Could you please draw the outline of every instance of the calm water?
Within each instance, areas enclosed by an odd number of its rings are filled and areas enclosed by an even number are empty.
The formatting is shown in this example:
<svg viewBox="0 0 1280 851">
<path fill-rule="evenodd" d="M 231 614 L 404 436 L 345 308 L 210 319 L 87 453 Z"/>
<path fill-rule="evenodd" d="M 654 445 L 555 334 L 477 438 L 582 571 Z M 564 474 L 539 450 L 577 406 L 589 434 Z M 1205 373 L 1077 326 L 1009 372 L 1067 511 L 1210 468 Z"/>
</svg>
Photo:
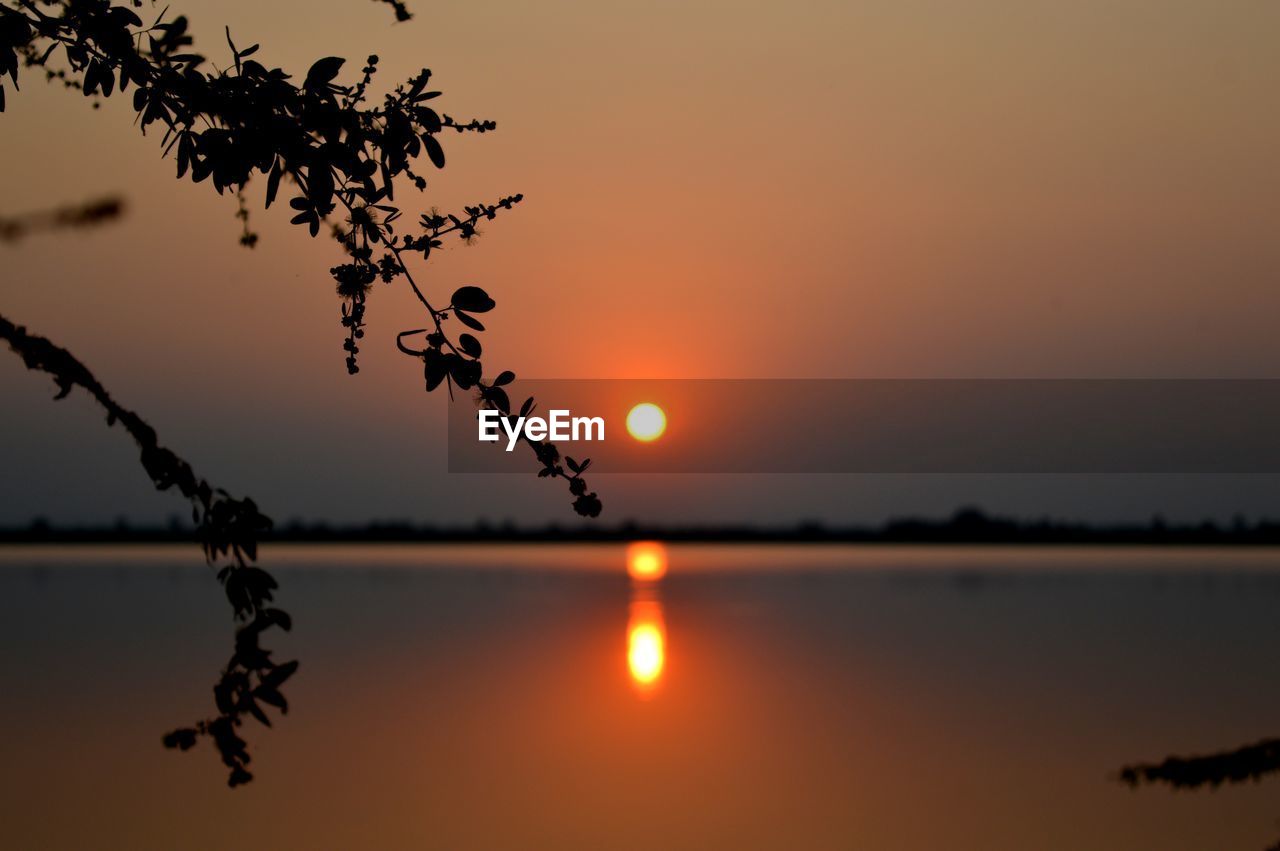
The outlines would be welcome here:
<svg viewBox="0 0 1280 851">
<path fill-rule="evenodd" d="M 211 710 L 210 686 L 230 651 L 229 611 L 209 573 L 188 549 L 0 550 L 0 846 L 11 848 L 479 848 L 1260 849 L 1280 836 L 1280 787 L 1274 782 L 1193 794 L 1121 787 L 1110 776 L 1123 762 L 1236 745 L 1280 733 L 1280 553 L 1085 549 L 670 547 L 667 577 L 641 586 L 629 580 L 622 546 L 274 548 L 263 557 L 282 584 L 279 600 L 295 617 L 295 632 L 272 645 L 303 666 L 286 690 L 293 709 L 272 730 L 249 728 L 256 781 L 233 792 L 207 743 L 184 755 L 161 749 L 160 734 Z"/>
</svg>

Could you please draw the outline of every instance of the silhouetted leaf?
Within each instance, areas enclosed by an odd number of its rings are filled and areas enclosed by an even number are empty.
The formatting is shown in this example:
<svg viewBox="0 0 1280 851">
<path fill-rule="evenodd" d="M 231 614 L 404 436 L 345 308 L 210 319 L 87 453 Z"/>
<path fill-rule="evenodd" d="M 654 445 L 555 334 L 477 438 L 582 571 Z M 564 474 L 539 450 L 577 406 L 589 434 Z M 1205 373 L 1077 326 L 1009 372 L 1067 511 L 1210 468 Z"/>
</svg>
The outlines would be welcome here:
<svg viewBox="0 0 1280 851">
<path fill-rule="evenodd" d="M 246 698 L 243 703 L 243 707 L 257 720 L 265 726 L 272 727 L 270 720 L 253 698 Z"/>
<path fill-rule="evenodd" d="M 477 358 L 481 356 L 482 350 L 480 342 L 472 335 L 464 333 L 459 336 L 459 346 L 464 353 L 472 357 Z"/>
<path fill-rule="evenodd" d="M 507 393 L 499 387 L 490 387 L 487 391 L 487 397 L 498 410 L 504 413 L 508 413 L 510 409 L 510 402 Z"/>
<path fill-rule="evenodd" d="M 197 739 L 198 731 L 192 728 L 182 728 L 173 731 L 165 735 L 162 740 L 163 744 L 166 748 L 176 748 L 184 751 L 188 750 L 195 745 Z"/>
<path fill-rule="evenodd" d="M 579 514 L 585 517 L 598 517 L 602 508 L 602 504 L 595 492 L 579 496 L 573 503 L 574 510 Z"/>
<path fill-rule="evenodd" d="M 262 677 L 262 683 L 273 688 L 278 688 L 296 672 L 299 666 L 299 662 L 295 660 L 277 666 L 273 668 Z"/>
<path fill-rule="evenodd" d="M 456 308 L 475 313 L 483 313 L 491 310 L 497 305 L 482 288 L 472 286 L 464 286 L 455 291 L 451 299 L 451 304 Z"/>
<path fill-rule="evenodd" d="M 316 61 L 308 71 L 305 81 L 305 86 L 309 88 L 317 88 L 328 84 L 336 77 L 346 60 L 339 57 L 327 57 Z"/>
<path fill-rule="evenodd" d="M 448 372 L 447 365 L 441 352 L 437 349 L 431 348 L 424 353 L 424 372 L 427 392 L 431 392 L 442 382 Z"/>
<path fill-rule="evenodd" d="M 482 367 L 478 361 L 466 359 L 450 352 L 445 358 L 449 374 L 453 381 L 463 390 L 468 390 L 477 384 L 481 377 Z"/>
<path fill-rule="evenodd" d="M 268 621 L 277 625 L 284 631 L 290 631 L 292 627 L 292 620 L 290 615 L 282 610 L 274 608 L 268 608 L 261 611 L 261 616 Z"/>
<path fill-rule="evenodd" d="M 269 208 L 275 199 L 277 194 L 283 171 L 279 158 L 274 161 L 268 176 L 265 203 L 264 207 Z"/>
<path fill-rule="evenodd" d="M 288 705 L 286 700 L 282 694 L 274 688 L 263 685 L 254 690 L 254 695 L 258 700 L 278 708 L 283 712 L 287 712 Z"/>
<path fill-rule="evenodd" d="M 425 134 L 421 137 L 423 145 L 428 156 L 434 165 L 438 168 L 444 168 L 445 164 L 445 157 L 443 149 L 434 136 L 429 134 Z"/>
</svg>

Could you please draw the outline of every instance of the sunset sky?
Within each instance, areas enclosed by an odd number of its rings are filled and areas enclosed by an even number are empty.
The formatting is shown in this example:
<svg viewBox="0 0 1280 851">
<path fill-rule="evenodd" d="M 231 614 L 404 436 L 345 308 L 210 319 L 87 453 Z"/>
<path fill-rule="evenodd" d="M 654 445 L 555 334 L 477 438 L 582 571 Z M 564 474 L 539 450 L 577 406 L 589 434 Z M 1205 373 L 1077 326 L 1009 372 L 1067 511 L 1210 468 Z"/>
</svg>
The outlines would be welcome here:
<svg viewBox="0 0 1280 851">
<path fill-rule="evenodd" d="M 435 255 L 419 277 L 435 295 L 476 283 L 499 303 L 486 320 L 486 365 L 540 378 L 1037 377 L 1280 377 L 1280 110 L 1279 4 L 1265 0 L 1109 2 L 573 2 L 410 3 L 415 20 L 396 26 L 389 8 L 362 0 L 174 0 L 171 13 L 189 16 L 200 53 L 225 64 L 224 23 L 239 44 L 261 43 L 260 61 L 302 74 L 316 57 L 344 55 L 351 81 L 369 52 L 382 57 L 376 83 L 387 88 L 428 66 L 444 113 L 497 120 L 497 133 L 443 137 L 448 160 L 423 197 L 397 196 L 414 213 L 524 193 L 526 202 L 485 227 L 479 243 Z M 130 205 L 126 220 L 99 230 L 1 245 L 0 312 L 70 349 L 214 484 L 254 497 L 274 519 L 578 522 L 560 488 L 528 477 L 446 475 L 444 395 L 423 393 L 420 364 L 395 352 L 394 332 L 423 325 L 408 290 L 378 285 L 370 299 L 360 375 L 345 374 L 339 304 L 326 270 L 341 258 L 338 246 L 289 225 L 286 209 L 261 210 L 262 181 L 249 187 L 258 249 L 238 247 L 234 200 L 174 178 L 174 162 L 160 160 L 159 132 L 142 139 L 126 101 L 113 96 L 100 109 L 29 74 L 3 113 L 2 216 L 118 192 Z M 1096 519 L 1280 514 L 1280 483 L 1273 477 L 1132 478 L 920 476 L 601 476 L 591 480 L 606 504 L 602 521 L 875 520 L 898 513 L 945 513 L 966 502 L 1009 513 Z M 0 360 L 6 438 L 0 446 L 0 522 L 159 520 L 186 510 L 182 499 L 153 492 L 123 431 L 107 429 L 83 393 L 53 405 L 51 383 L 10 356 Z"/>
</svg>

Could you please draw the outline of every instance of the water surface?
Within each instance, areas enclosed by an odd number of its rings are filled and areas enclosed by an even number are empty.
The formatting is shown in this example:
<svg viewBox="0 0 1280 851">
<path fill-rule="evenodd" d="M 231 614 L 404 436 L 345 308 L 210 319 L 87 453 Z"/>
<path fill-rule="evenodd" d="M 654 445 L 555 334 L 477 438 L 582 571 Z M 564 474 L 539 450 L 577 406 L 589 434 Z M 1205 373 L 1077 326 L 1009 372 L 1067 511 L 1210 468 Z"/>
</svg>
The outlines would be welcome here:
<svg viewBox="0 0 1280 851">
<path fill-rule="evenodd" d="M 1280 836 L 1280 797 L 1273 782 L 1192 794 L 1122 787 L 1112 776 L 1125 761 L 1232 746 L 1279 734 L 1280 552 L 1205 549 L 806 547 L 669 547 L 666 577 L 642 584 L 628 579 L 623 546 L 459 546 L 274 547 L 264 553 L 296 628 L 272 646 L 303 665 L 286 690 L 292 709 L 272 730 L 248 727 L 256 780 L 233 792 L 207 743 L 184 755 L 161 749 L 160 734 L 211 711 L 211 684 L 230 651 L 230 613 L 211 575 L 191 548 L 0 548 L 0 760 L 0 846 L 16 848 L 549 848 L 1260 849 Z"/>
</svg>

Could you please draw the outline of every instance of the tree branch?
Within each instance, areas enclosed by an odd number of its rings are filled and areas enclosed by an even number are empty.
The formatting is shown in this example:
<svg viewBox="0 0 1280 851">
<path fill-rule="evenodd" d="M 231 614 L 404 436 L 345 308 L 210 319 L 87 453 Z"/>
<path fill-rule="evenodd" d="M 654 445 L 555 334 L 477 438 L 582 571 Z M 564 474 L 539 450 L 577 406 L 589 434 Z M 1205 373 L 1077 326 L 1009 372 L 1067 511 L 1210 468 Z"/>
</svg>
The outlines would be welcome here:
<svg viewBox="0 0 1280 851">
<path fill-rule="evenodd" d="M 16 86 L 20 64 L 44 70 L 46 78 L 93 97 L 107 98 L 132 86 L 132 104 L 143 132 L 150 126 L 164 129 L 163 155 L 175 154 L 178 179 L 208 180 L 219 193 L 237 194 L 242 244 L 252 246 L 258 238 L 248 227 L 243 191 L 253 174 L 266 174 L 266 207 L 274 201 L 286 174 L 302 193 L 289 201 L 293 224 L 307 227 L 313 238 L 339 205 L 349 214 L 343 241 L 351 260 L 329 269 L 341 297 L 347 370 L 356 375 L 367 297 L 375 279 L 389 284 L 402 275 L 436 327 L 422 356 L 428 392 L 443 383 L 448 391 L 474 389 L 500 402 L 507 395 L 498 386 L 484 383 L 479 340 L 464 331 L 455 343 L 440 324 L 451 316 L 473 331 L 483 331 L 483 323 L 472 315 L 492 309 L 495 303 L 479 287 L 462 287 L 454 293 L 479 292 L 478 308 L 460 304 L 437 310 L 412 276 L 405 257 L 420 253 L 425 261 L 447 234 L 470 243 L 478 233 L 478 224 L 521 201 L 521 194 L 464 209 L 464 215 L 423 215 L 418 232 L 395 233 L 402 211 L 393 201 L 397 180 L 409 180 L 420 191 L 427 183 L 410 165 L 424 155 L 435 168 L 444 168 L 445 154 L 437 136 L 446 131 L 487 133 L 497 126 L 490 120 L 458 121 L 430 105 L 442 93 L 428 89 L 432 72 L 424 69 L 386 95 L 378 106 L 364 106 L 380 59 L 369 55 L 354 86 L 337 82 L 345 59 L 328 56 L 315 61 L 301 79 L 258 62 L 259 44 L 239 48 L 226 30 L 232 61 L 228 67 L 204 72 L 208 60 L 196 52 L 185 16 L 145 25 L 134 10 L 105 2 L 49 2 L 59 14 L 46 14 L 28 0 L 0 1 L 0 79 L 7 74 Z M 564 476 L 550 447 L 539 454 L 541 476 L 569 478 L 574 511 L 592 518 L 600 512 L 600 499 L 576 476 Z"/>
<path fill-rule="evenodd" d="M 19 215 L 0 217 L 0 241 L 16 242 L 34 232 L 98 226 L 118 219 L 124 213 L 124 200 L 118 197 L 110 196 L 79 204 Z"/>
<path fill-rule="evenodd" d="M 223 559 L 227 562 L 216 574 L 241 625 L 236 630 L 235 650 L 214 689 L 218 715 L 165 735 L 164 745 L 187 751 L 201 735 L 212 738 L 230 772 L 228 784 L 234 787 L 252 779 L 246 742 L 235 733 L 246 714 L 269 726 L 270 722 L 261 704 L 273 705 L 285 712 L 288 705 L 278 689 L 298 667 L 297 661 L 276 664 L 259 644 L 259 635 L 274 625 L 288 631 L 292 621 L 286 612 L 268 606 L 277 582 L 265 571 L 251 563 L 257 559 L 258 539 L 272 525 L 250 498 L 236 499 L 196 475 L 190 464 L 159 443 L 156 431 L 136 413 L 120 405 L 82 362 L 44 337 L 34 335 L 0 315 L 0 335 L 29 369 L 49 373 L 60 390 L 54 399 L 64 398 L 77 386 L 88 392 L 106 413 L 108 425 L 121 424 L 141 450 L 140 462 L 158 490 L 178 489 L 191 503 L 200 541 L 210 566 Z"/>
<path fill-rule="evenodd" d="M 1139 763 L 1126 766 L 1120 770 L 1119 780 L 1134 787 L 1144 783 L 1164 783 L 1177 788 L 1198 788 L 1206 785 L 1215 788 L 1224 783 L 1237 783 L 1260 780 L 1265 775 L 1280 771 L 1280 739 L 1268 739 L 1233 750 L 1210 754 L 1183 757 L 1171 756 L 1158 763 Z"/>
</svg>

